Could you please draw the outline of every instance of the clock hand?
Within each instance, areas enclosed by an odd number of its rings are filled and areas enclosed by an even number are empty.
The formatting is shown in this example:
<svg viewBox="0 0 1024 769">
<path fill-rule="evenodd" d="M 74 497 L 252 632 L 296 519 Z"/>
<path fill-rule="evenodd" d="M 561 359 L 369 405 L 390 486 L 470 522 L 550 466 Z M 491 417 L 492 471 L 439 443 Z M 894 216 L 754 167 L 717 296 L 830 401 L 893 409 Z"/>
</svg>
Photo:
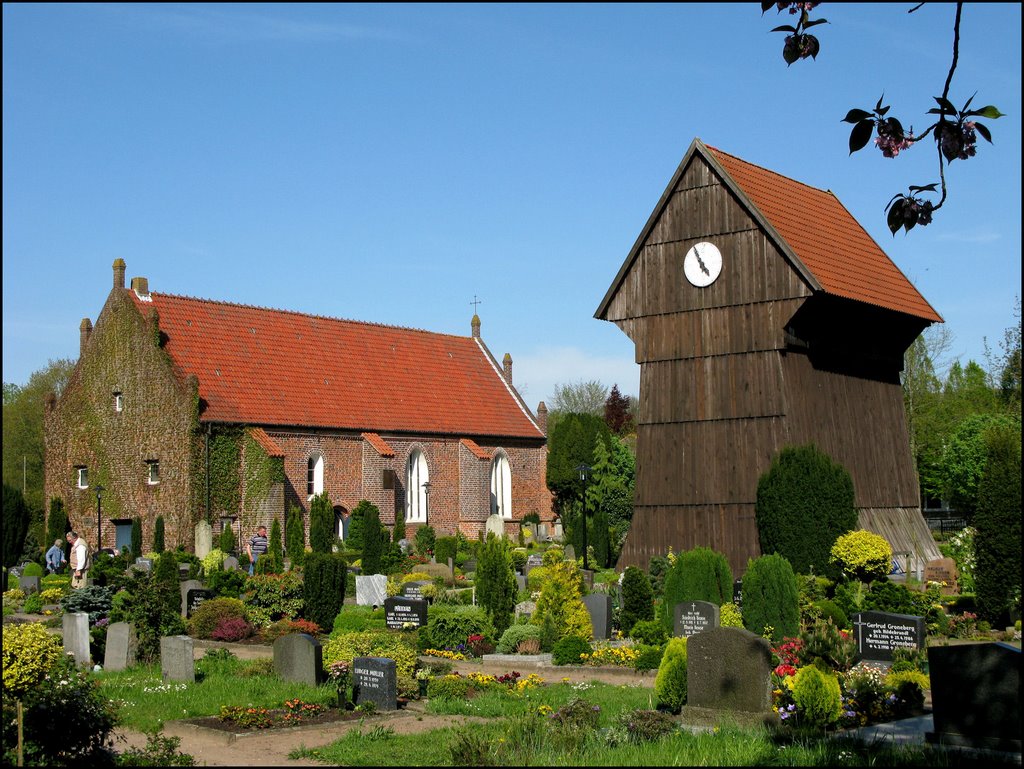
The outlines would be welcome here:
<svg viewBox="0 0 1024 769">
<path fill-rule="evenodd" d="M 701 258 L 698 250 L 696 245 L 693 250 L 698 263 L 701 270 L 705 275 L 710 276 L 710 272 Z"/>
</svg>

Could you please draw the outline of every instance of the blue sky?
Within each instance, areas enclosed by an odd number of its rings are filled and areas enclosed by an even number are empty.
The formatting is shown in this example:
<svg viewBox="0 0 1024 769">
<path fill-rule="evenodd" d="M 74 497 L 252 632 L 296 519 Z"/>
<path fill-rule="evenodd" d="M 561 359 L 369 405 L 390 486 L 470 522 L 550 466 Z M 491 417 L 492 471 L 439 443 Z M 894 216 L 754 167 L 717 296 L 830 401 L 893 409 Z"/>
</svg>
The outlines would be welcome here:
<svg viewBox="0 0 1024 769">
<path fill-rule="evenodd" d="M 1021 5 L 969 3 L 964 10 L 959 65 L 950 95 L 954 103 L 995 104 L 1008 116 L 989 122 L 995 146 L 979 141 L 978 156 L 948 168 L 951 196 L 931 226 L 891 237 L 882 210 L 897 191 L 939 180 L 930 140 L 889 161 L 872 147 L 848 156 L 848 108 L 872 108 L 883 91 L 894 115 L 920 130 L 951 64 L 953 5 L 928 4 L 908 16 L 909 4 L 822 4 L 819 59 L 786 66 L 781 56 L 783 35 L 769 31 L 791 17 L 761 12 L 758 3 L 673 5 L 3 5 L 3 381 L 21 384 L 51 359 L 77 356 L 79 321 L 96 317 L 110 289 L 112 260 L 124 258 L 129 276 L 145 276 L 156 291 L 467 335 L 477 296 L 484 340 L 498 359 L 511 352 L 516 383 L 531 406 L 550 398 L 555 384 L 595 378 L 635 395 L 640 381 L 631 343 L 621 330 L 592 316 L 693 137 L 816 187 L 831 189 L 948 322 L 955 357 L 983 360 L 983 337 L 996 350 L 1021 288 Z"/>
</svg>

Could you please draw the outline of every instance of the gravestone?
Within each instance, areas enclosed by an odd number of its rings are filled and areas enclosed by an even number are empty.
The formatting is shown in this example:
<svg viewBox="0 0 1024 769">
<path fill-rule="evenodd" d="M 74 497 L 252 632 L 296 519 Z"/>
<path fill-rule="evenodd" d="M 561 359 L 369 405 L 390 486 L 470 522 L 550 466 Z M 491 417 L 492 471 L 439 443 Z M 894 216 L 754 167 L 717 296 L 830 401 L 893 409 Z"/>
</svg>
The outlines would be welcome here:
<svg viewBox="0 0 1024 769">
<path fill-rule="evenodd" d="M 422 588 L 432 583 L 425 581 L 412 581 L 402 584 L 401 594 L 405 597 L 410 598 L 423 598 Z"/>
<path fill-rule="evenodd" d="M 126 622 L 119 622 L 109 625 L 107 629 L 105 650 L 103 666 L 106 671 L 119 671 L 127 669 L 136 663 L 137 645 L 137 633 L 132 625 Z"/>
<path fill-rule="evenodd" d="M 315 687 L 323 681 L 323 668 L 322 647 L 319 641 L 309 634 L 295 633 L 279 637 L 273 644 L 273 659 L 274 671 L 282 680 L 306 684 Z"/>
<path fill-rule="evenodd" d="M 18 579 L 18 583 L 19 589 L 23 591 L 26 596 L 39 593 L 41 592 L 41 578 L 38 576 L 20 576 Z"/>
<path fill-rule="evenodd" d="M 387 597 L 384 602 L 386 628 L 401 630 L 408 623 L 413 623 L 417 628 L 427 625 L 427 611 L 428 605 L 426 600 L 422 598 L 396 597 Z"/>
<path fill-rule="evenodd" d="M 720 625 L 720 608 L 713 603 L 704 601 L 692 601 L 675 604 L 674 609 L 674 635 L 678 637 L 688 637 Z"/>
<path fill-rule="evenodd" d="M 925 567 L 924 576 L 926 582 L 937 582 L 942 584 L 945 592 L 950 592 L 956 589 L 958 575 L 955 560 L 951 558 L 943 558 L 928 561 Z"/>
<path fill-rule="evenodd" d="M 923 617 L 870 611 L 854 614 L 853 623 L 858 659 L 870 661 L 889 662 L 893 661 L 893 651 L 898 648 L 908 648 L 923 649 L 925 645 L 925 621 Z"/>
<path fill-rule="evenodd" d="M 176 681 L 195 682 L 194 640 L 186 635 L 160 637 L 161 674 L 163 682 Z"/>
<path fill-rule="evenodd" d="M 518 590 L 527 590 L 527 579 L 525 575 L 515 575 Z"/>
<path fill-rule="evenodd" d="M 148 558 L 140 557 L 135 559 L 132 567 L 135 571 L 152 573 L 154 565 L 154 561 Z"/>
<path fill-rule="evenodd" d="M 474 559 L 467 559 L 462 567 L 464 573 L 475 572 L 477 567 L 477 561 Z"/>
<path fill-rule="evenodd" d="M 928 648 L 928 655 L 934 725 L 935 731 L 926 733 L 927 742 L 1012 752 L 1020 754 L 1022 743 L 1020 698 L 1021 672 L 1021 649 L 1005 643 L 982 643 L 951 646 L 933 646 Z"/>
<path fill-rule="evenodd" d="M 239 563 L 238 559 L 234 556 L 227 556 L 222 563 L 222 569 L 225 571 L 233 571 L 239 569 Z"/>
<path fill-rule="evenodd" d="M 593 593 L 583 597 L 583 602 L 587 609 L 591 620 L 593 639 L 598 640 L 606 640 L 611 637 L 612 623 L 612 598 L 606 594 Z"/>
<path fill-rule="evenodd" d="M 181 599 L 181 613 L 182 617 L 188 617 L 188 595 L 189 591 L 203 589 L 203 584 L 201 581 L 188 579 L 180 583 Z"/>
<path fill-rule="evenodd" d="M 571 544 L 567 544 L 564 548 L 563 554 L 564 560 L 572 561 L 576 558 L 574 546 Z"/>
<path fill-rule="evenodd" d="M 742 609 L 742 578 L 734 579 L 733 588 L 733 597 L 732 602 L 738 607 Z"/>
<path fill-rule="evenodd" d="M 213 533 L 211 524 L 205 521 L 200 521 L 195 527 L 195 546 L 194 551 L 196 556 L 201 559 L 208 555 L 212 548 Z"/>
<path fill-rule="evenodd" d="M 190 618 L 195 611 L 201 604 L 207 600 L 214 598 L 215 594 L 212 590 L 201 588 L 195 588 L 187 591 L 186 596 L 186 618 Z"/>
<path fill-rule="evenodd" d="M 365 576 L 359 575 L 355 576 L 356 586 L 356 605 L 382 607 L 387 596 L 387 576 L 378 574 Z"/>
<path fill-rule="evenodd" d="M 90 650 L 89 615 L 83 611 L 74 613 L 65 613 L 62 620 L 63 638 L 63 646 L 66 653 L 71 654 L 74 658 L 77 667 L 91 667 Z"/>
<path fill-rule="evenodd" d="M 396 663 L 393 659 L 372 657 L 355 657 L 352 663 L 351 675 L 353 686 L 353 698 L 356 706 L 372 701 L 377 710 L 397 710 L 397 676 Z"/>
<path fill-rule="evenodd" d="M 553 523 L 553 529 L 552 538 L 557 541 L 562 541 L 564 537 L 564 529 L 562 523 Z"/>
<path fill-rule="evenodd" d="M 526 601 L 516 604 L 514 611 L 515 615 L 517 618 L 521 615 L 528 617 L 532 615 L 536 610 L 536 603 L 532 601 Z"/>
<path fill-rule="evenodd" d="M 543 542 L 549 540 L 549 532 L 547 524 L 541 523 L 538 527 L 538 533 L 537 531 L 538 540 Z"/>
<path fill-rule="evenodd" d="M 687 705 L 698 708 L 768 714 L 772 708 L 771 685 L 772 658 L 769 641 L 744 629 L 731 627 L 713 627 L 687 638 Z"/>
<path fill-rule="evenodd" d="M 491 514 L 486 521 L 485 535 L 492 533 L 499 537 L 503 537 L 505 530 L 505 523 L 503 518 L 496 514 Z"/>
<path fill-rule="evenodd" d="M 191 573 L 191 563 L 178 563 L 179 579 L 181 581 L 185 581 L 190 579 Z"/>
</svg>

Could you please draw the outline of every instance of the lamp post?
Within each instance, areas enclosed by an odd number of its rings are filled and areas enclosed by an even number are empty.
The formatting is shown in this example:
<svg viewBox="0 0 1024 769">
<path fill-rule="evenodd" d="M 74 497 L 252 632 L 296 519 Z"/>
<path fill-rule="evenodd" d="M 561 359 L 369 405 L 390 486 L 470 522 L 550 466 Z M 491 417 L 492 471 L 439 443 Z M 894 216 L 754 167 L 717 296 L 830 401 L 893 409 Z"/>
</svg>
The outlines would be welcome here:
<svg viewBox="0 0 1024 769">
<path fill-rule="evenodd" d="M 97 501 L 97 535 L 96 550 L 98 553 L 101 548 L 101 542 L 102 536 L 101 531 L 102 499 L 102 494 L 105 488 L 102 484 L 97 483 L 95 490 Z"/>
<path fill-rule="evenodd" d="M 583 568 L 585 571 L 589 570 L 588 559 L 588 555 L 586 509 L 586 489 L 588 477 L 591 470 L 589 466 L 581 463 L 576 469 L 582 484 L 582 514 L 583 536 L 582 542 L 583 554 Z"/>
<path fill-rule="evenodd" d="M 422 482 L 422 487 L 424 495 L 424 522 L 429 523 L 429 494 L 431 485 L 429 481 Z"/>
</svg>

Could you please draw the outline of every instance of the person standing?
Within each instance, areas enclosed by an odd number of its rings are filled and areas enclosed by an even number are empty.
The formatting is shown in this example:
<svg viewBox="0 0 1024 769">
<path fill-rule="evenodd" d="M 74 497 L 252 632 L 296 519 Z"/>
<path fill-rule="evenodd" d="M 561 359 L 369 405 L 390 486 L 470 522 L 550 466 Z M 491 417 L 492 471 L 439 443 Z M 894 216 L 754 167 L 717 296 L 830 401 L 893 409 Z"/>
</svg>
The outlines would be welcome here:
<svg viewBox="0 0 1024 769">
<path fill-rule="evenodd" d="M 71 585 L 72 589 L 77 589 L 85 586 L 87 582 L 87 573 L 91 564 L 88 545 L 84 538 L 74 531 L 67 533 L 67 540 L 71 544 L 70 565 L 72 573 L 72 580 Z"/>
<path fill-rule="evenodd" d="M 247 553 L 250 559 L 249 574 L 252 575 L 255 573 L 255 565 L 258 559 L 268 551 L 269 545 L 266 526 L 259 526 L 255 535 L 251 537 L 246 546 Z"/>
<path fill-rule="evenodd" d="M 58 573 L 67 561 L 63 548 L 63 543 L 59 538 L 54 541 L 53 545 L 46 553 L 45 559 L 47 572 L 50 574 Z"/>
</svg>

